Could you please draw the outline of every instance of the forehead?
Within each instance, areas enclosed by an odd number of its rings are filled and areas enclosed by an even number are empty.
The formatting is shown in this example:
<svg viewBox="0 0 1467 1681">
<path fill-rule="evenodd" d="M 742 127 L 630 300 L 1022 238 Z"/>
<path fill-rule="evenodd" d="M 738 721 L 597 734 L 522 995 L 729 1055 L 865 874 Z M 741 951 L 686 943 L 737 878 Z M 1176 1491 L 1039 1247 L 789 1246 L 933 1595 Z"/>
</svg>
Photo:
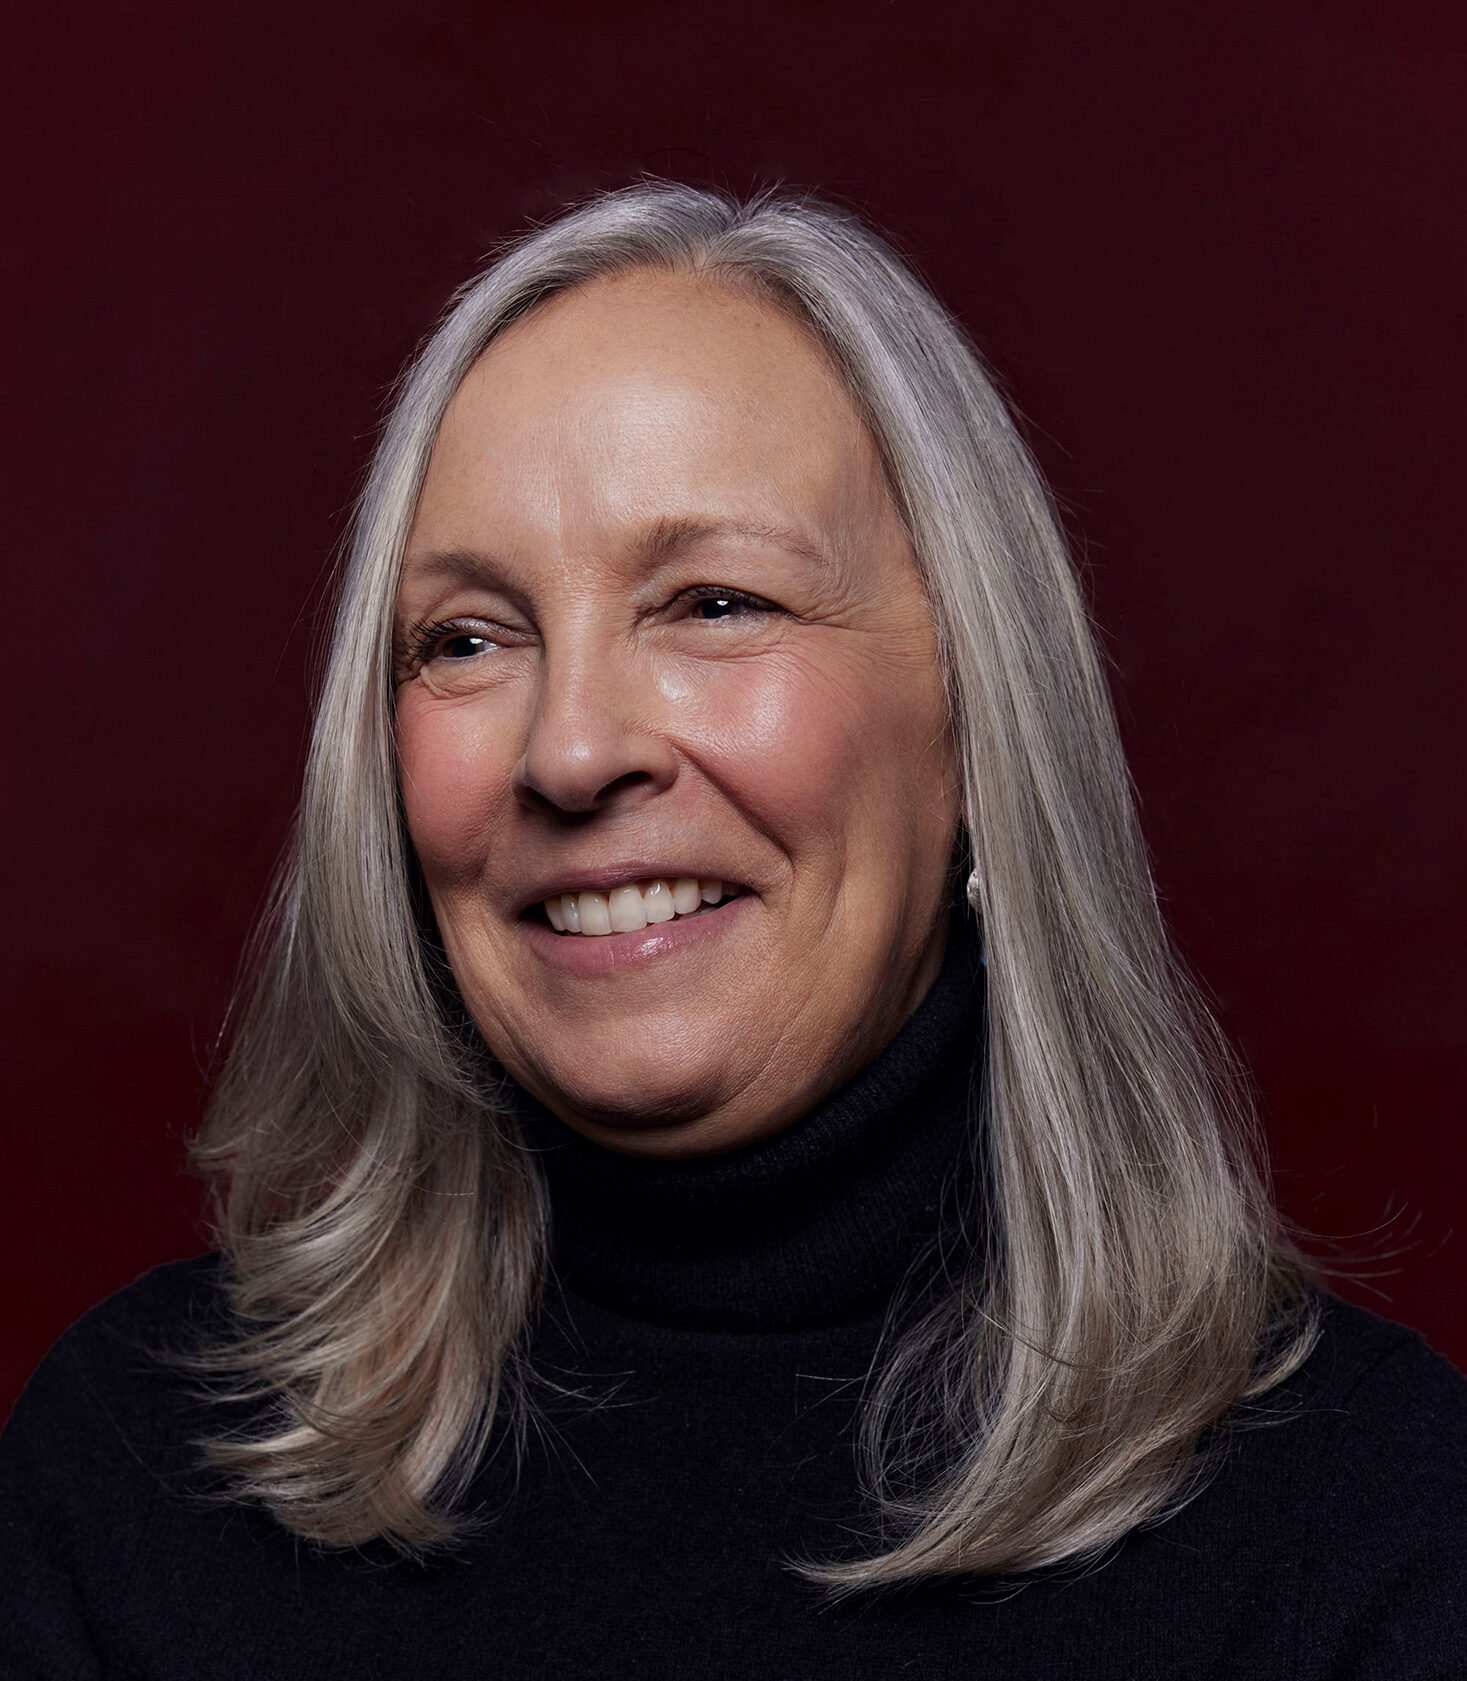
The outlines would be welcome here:
<svg viewBox="0 0 1467 1681">
<path fill-rule="evenodd" d="M 474 540 L 474 527 L 492 522 L 502 540 L 590 536 L 610 522 L 686 516 L 764 520 L 799 518 L 836 540 L 852 519 L 865 519 L 886 493 L 878 453 L 844 381 L 809 328 L 753 289 L 705 276 L 637 270 L 597 281 L 552 299 L 506 330 L 480 357 L 453 397 L 436 440 L 415 523 L 414 541 L 438 546 Z"/>
</svg>

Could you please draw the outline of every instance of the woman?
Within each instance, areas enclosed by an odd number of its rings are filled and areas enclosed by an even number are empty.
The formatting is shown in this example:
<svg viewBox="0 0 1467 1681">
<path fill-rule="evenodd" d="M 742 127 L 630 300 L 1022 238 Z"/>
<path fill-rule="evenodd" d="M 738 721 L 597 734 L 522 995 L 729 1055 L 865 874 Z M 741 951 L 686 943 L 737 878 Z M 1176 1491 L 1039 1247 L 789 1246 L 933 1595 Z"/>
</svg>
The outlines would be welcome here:
<svg viewBox="0 0 1467 1681">
<path fill-rule="evenodd" d="M 750 202 L 653 183 L 602 198 L 523 239 L 462 293 L 405 378 L 364 492 L 314 738 L 295 848 L 197 1158 L 219 1188 L 219 1255 L 153 1272 L 69 1331 L 34 1378 L 3 1441 L 9 1672 L 28 1675 L 1448 1675 L 1463 1651 L 1467 1385 L 1416 1336 L 1328 1296 L 1270 1206 L 1247 1108 L 1215 1031 L 1168 954 L 1105 688 L 1051 507 L 1016 432 L 956 326 L 886 245 L 840 210 L 777 194 Z"/>
</svg>

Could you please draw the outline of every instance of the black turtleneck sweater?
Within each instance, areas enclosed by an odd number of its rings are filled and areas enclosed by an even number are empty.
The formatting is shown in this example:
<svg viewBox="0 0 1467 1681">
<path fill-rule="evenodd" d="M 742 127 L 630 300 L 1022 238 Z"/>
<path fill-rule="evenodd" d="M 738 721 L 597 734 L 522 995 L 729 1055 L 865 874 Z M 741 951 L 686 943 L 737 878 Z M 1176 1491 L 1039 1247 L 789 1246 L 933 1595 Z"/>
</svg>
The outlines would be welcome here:
<svg viewBox="0 0 1467 1681">
<path fill-rule="evenodd" d="M 326 1553 L 292 1537 L 261 1511 L 203 1501 L 190 1440 L 211 1426 L 184 1382 L 148 1354 L 219 1321 L 221 1262 L 213 1257 L 156 1268 L 73 1326 L 38 1369 L 0 1440 L 0 1677 L 191 1681 L 401 1677 L 668 1677 L 683 1681 L 816 1681 L 820 1678 L 1278 1677 L 1296 1681 L 1467 1676 L 1467 1383 L 1414 1333 L 1324 1295 L 1324 1339 L 1302 1371 L 1268 1397 L 1269 1425 L 1235 1432 L 1216 1478 L 1175 1517 L 1126 1539 L 1100 1566 L 995 1583 L 953 1582 L 831 1604 L 780 1561 L 852 1555 L 864 1535 L 851 1444 L 859 1393 L 893 1289 L 975 1191 L 981 1165 L 968 1161 L 969 1095 L 981 1025 L 982 979 L 971 929 L 957 918 L 940 978 L 891 1042 L 828 1101 L 776 1136 L 713 1158 L 651 1163 L 595 1147 L 526 1097 L 521 1112 L 552 1192 L 555 1281 L 533 1331 L 546 1420 L 517 1475 L 507 1452 L 487 1463 L 470 1496 L 488 1522 L 463 1550 L 419 1565 L 380 1549 Z"/>
</svg>

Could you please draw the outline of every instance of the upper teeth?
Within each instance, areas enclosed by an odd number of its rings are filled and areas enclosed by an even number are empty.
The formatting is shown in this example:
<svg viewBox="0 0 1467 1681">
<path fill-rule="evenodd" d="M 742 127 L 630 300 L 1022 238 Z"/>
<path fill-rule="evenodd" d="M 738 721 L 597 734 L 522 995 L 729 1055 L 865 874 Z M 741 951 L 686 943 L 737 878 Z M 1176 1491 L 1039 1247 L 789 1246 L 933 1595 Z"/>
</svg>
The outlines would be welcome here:
<svg viewBox="0 0 1467 1681">
<path fill-rule="evenodd" d="M 720 880 L 692 878 L 653 878 L 613 888 L 607 893 L 588 891 L 554 894 L 542 901 L 551 924 L 558 932 L 597 935 L 636 931 L 650 924 L 697 912 L 704 903 L 716 904 L 723 895 L 724 885 Z"/>
</svg>

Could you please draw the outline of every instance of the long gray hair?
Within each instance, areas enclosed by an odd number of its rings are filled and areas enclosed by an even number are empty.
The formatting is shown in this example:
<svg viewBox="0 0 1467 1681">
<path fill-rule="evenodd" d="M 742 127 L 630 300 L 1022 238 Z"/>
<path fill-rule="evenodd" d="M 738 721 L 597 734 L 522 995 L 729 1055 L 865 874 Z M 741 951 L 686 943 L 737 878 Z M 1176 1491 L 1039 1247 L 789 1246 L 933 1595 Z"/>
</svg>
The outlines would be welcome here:
<svg viewBox="0 0 1467 1681">
<path fill-rule="evenodd" d="M 842 208 L 779 191 L 741 203 L 717 193 L 652 181 L 602 196 L 523 237 L 458 294 L 399 386 L 357 513 L 292 849 L 258 948 L 257 978 L 195 1147 L 210 1181 L 239 1336 L 209 1356 L 228 1393 L 268 1403 L 269 1425 L 208 1444 L 239 1496 L 263 1502 L 288 1529 L 331 1545 L 383 1539 L 413 1552 L 445 1542 L 493 1426 L 533 1412 L 524 1345 L 547 1265 L 545 1193 L 499 1084 L 436 956 L 395 783 L 390 630 L 401 560 L 436 430 L 458 384 L 495 335 L 546 298 L 607 274 L 643 266 L 699 272 L 753 289 L 806 324 L 842 371 L 878 445 L 930 599 L 962 768 L 964 821 L 989 966 L 981 1129 L 990 1190 L 980 1264 L 886 1336 L 864 1399 L 858 1464 L 879 1540 L 856 1562 L 792 1564 L 833 1591 L 964 1573 L 1006 1573 L 1091 1555 L 1191 1492 L 1206 1427 L 1296 1368 L 1318 1335 L 1312 1268 L 1275 1213 L 1247 1090 L 1211 1017 L 1173 956 L 1159 912 L 1104 677 L 1053 507 L 1026 448 L 961 329 L 888 245 Z"/>
</svg>

